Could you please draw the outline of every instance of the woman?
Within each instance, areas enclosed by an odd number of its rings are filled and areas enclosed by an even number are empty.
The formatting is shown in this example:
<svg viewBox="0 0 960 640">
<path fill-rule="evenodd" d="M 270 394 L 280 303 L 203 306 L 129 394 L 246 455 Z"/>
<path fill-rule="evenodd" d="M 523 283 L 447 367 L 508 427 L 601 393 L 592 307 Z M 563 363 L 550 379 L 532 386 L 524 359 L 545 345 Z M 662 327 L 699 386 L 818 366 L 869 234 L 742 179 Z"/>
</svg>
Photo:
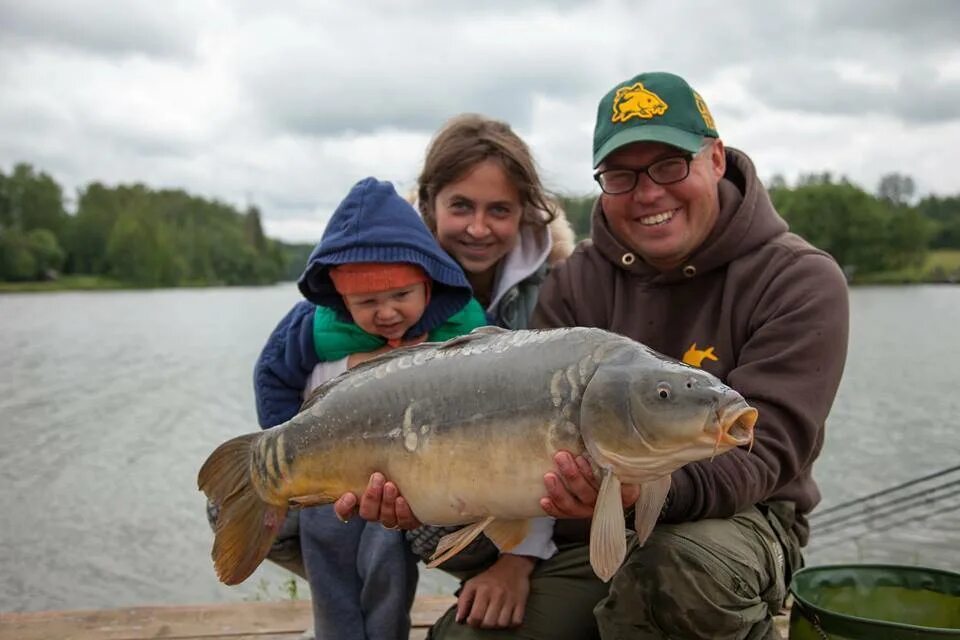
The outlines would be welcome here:
<svg viewBox="0 0 960 640">
<path fill-rule="evenodd" d="M 505 124 L 479 115 L 468 114 L 453 118 L 442 127 L 429 145 L 416 190 L 416 205 L 439 244 L 463 269 L 491 324 L 510 329 L 526 328 L 542 282 L 551 264 L 568 256 L 573 248 L 573 232 L 559 208 L 547 197 L 528 146 Z M 415 569 L 398 560 L 408 553 L 403 532 L 390 530 L 395 524 L 377 517 L 388 529 L 368 531 L 362 540 L 354 583 L 349 590 L 325 572 L 310 567 L 326 567 L 323 549 L 345 531 L 334 520 L 331 506 L 303 510 L 300 516 L 300 544 L 313 598 L 317 637 L 366 637 L 365 629 L 395 629 L 396 637 L 406 637 L 409 627 L 408 608 L 416 582 Z M 513 626 L 521 622 L 528 588 L 527 578 L 537 557 L 548 557 L 556 551 L 551 540 L 552 520 L 543 517 L 532 535 L 510 554 L 500 555 L 491 543 L 479 543 L 460 555 L 455 566 L 447 567 L 469 577 L 462 590 L 458 612 L 490 619 L 490 626 Z M 277 382 L 307 393 L 317 385 L 381 352 L 356 353 L 334 362 L 303 361 L 285 362 L 282 354 L 270 353 L 268 343 L 257 364 L 257 404 L 262 426 L 270 426 L 290 419 L 289 409 L 274 410 Z M 429 557 L 444 529 L 421 527 L 410 533 L 410 546 L 421 557 Z M 362 619 L 364 624 L 344 628 L 343 619 Z M 383 486 L 382 477 L 375 473 L 375 489 Z M 388 495 L 397 495 L 394 485 L 387 483 Z"/>
</svg>

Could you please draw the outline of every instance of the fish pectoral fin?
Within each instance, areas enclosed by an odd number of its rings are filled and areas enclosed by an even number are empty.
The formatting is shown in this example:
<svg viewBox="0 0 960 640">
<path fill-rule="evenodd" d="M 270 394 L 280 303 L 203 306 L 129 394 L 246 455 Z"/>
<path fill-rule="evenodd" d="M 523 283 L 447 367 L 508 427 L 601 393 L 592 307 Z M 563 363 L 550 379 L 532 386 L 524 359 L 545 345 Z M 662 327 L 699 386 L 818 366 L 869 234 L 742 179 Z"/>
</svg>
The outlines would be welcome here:
<svg viewBox="0 0 960 640">
<path fill-rule="evenodd" d="M 497 519 L 487 525 L 483 532 L 497 547 L 502 552 L 509 552 L 521 543 L 527 536 L 530 530 L 530 521 L 525 519 L 519 520 Z"/>
<path fill-rule="evenodd" d="M 649 536 L 657 522 L 671 485 L 671 475 L 666 475 L 652 482 L 643 483 L 640 496 L 635 506 L 635 528 L 638 542 L 641 546 Z"/>
<path fill-rule="evenodd" d="M 622 564 L 626 553 L 626 529 L 620 488 L 621 483 L 618 477 L 610 470 L 604 469 L 602 473 L 602 481 L 594 512 L 590 537 L 590 561 L 596 575 L 605 582 L 609 581 Z"/>
<path fill-rule="evenodd" d="M 426 567 L 435 568 L 461 551 L 475 539 L 495 518 L 491 516 L 483 520 L 466 526 L 441 538 L 433 555 Z"/>
<path fill-rule="evenodd" d="M 310 495 L 297 496 L 289 498 L 287 503 L 291 506 L 300 508 L 318 506 L 329 504 L 335 501 L 335 499 L 325 494 L 308 494 Z"/>
</svg>

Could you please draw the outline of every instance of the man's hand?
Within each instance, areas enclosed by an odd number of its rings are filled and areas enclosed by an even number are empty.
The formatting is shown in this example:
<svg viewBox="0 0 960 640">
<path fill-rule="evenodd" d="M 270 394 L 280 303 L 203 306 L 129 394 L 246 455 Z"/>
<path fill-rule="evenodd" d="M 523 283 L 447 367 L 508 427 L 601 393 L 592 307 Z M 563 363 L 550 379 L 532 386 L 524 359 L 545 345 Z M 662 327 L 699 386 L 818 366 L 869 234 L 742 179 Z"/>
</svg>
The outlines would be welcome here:
<svg viewBox="0 0 960 640">
<path fill-rule="evenodd" d="M 357 512 L 365 520 L 381 523 L 387 529 L 415 529 L 423 525 L 413 514 L 407 501 L 400 495 L 399 490 L 395 484 L 386 480 L 383 474 L 375 472 L 371 477 L 367 487 L 358 503 L 357 496 L 351 492 L 343 494 L 334 504 L 336 516 L 345 522 Z"/>
<path fill-rule="evenodd" d="M 564 450 L 555 454 L 554 459 L 559 473 L 548 472 L 543 476 L 548 495 L 540 500 L 541 507 L 549 515 L 559 519 L 579 519 L 592 518 L 599 490 L 599 484 L 588 461 L 582 456 L 573 456 Z M 621 489 L 622 500 L 625 507 L 634 504 L 640 496 L 640 485 L 630 484 L 622 484 Z"/>
<path fill-rule="evenodd" d="M 529 577 L 535 566 L 536 560 L 530 557 L 508 554 L 502 554 L 492 566 L 464 583 L 457 602 L 456 621 L 465 623 L 474 628 L 491 629 L 516 627 L 522 624 L 530 588 Z"/>
</svg>

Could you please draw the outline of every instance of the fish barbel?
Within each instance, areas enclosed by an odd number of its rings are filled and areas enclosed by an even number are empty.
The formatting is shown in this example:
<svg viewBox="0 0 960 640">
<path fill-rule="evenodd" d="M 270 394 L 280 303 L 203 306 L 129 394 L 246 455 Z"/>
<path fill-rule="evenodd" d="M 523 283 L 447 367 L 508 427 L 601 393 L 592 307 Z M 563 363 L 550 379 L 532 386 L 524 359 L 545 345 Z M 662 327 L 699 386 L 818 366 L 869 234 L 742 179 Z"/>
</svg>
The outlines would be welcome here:
<svg viewBox="0 0 960 640">
<path fill-rule="evenodd" d="M 456 554 L 482 532 L 506 552 L 526 537 L 530 518 L 545 516 L 538 502 L 544 494 L 543 474 L 555 469 L 553 455 L 561 449 L 588 457 L 601 483 L 591 529 L 591 563 L 598 576 L 607 581 L 619 567 L 625 555 L 625 525 L 620 483 L 642 483 L 635 519 L 638 541 L 644 541 L 654 526 L 670 486 L 670 473 L 679 467 L 751 443 L 758 412 L 715 376 L 667 357 L 625 337 L 595 328 L 512 331 L 483 327 L 463 337 L 396 350 L 373 359 L 320 386 L 290 421 L 270 429 L 237 437 L 217 447 L 199 471 L 198 487 L 220 507 L 212 555 L 218 577 L 229 585 L 245 580 L 264 559 L 289 508 L 331 503 L 346 491 L 361 494 L 374 470 L 396 483 L 419 521 L 434 525 L 470 524 L 441 540 L 431 567 Z"/>
</svg>

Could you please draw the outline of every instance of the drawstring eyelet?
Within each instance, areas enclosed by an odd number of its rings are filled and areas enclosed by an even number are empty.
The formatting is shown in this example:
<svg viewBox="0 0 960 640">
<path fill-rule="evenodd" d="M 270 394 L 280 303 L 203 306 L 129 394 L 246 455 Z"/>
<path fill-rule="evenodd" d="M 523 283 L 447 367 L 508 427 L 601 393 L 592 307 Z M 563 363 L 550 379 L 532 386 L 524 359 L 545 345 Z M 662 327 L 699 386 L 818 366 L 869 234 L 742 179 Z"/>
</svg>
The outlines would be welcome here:
<svg viewBox="0 0 960 640">
<path fill-rule="evenodd" d="M 635 254 L 629 253 L 624 253 L 621 258 L 621 263 L 625 266 L 631 266 L 635 262 L 636 258 Z"/>
<path fill-rule="evenodd" d="M 686 277 L 691 278 L 695 276 L 697 272 L 696 266 L 691 265 L 686 265 L 683 269 L 683 273 Z"/>
</svg>

